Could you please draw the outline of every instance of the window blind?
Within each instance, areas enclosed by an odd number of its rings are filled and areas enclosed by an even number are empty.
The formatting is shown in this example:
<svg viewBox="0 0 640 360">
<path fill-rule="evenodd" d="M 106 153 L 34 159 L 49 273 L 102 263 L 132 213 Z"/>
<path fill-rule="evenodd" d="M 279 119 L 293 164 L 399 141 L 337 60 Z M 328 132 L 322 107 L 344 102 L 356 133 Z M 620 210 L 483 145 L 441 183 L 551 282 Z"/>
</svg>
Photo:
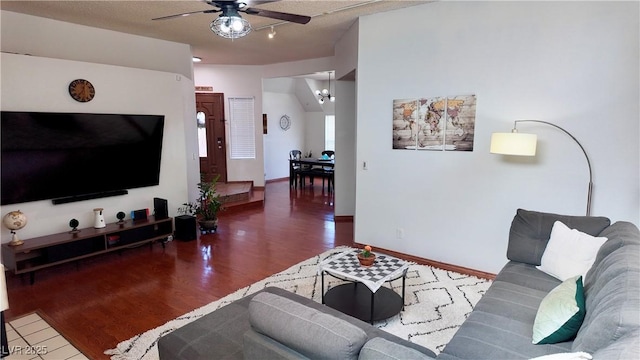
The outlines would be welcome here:
<svg viewBox="0 0 640 360">
<path fill-rule="evenodd" d="M 255 159 L 256 155 L 255 146 L 255 132 L 254 109 L 254 98 L 250 97 L 234 97 L 229 99 L 230 117 L 230 133 L 231 139 L 230 148 L 231 152 L 230 159 Z"/>
</svg>

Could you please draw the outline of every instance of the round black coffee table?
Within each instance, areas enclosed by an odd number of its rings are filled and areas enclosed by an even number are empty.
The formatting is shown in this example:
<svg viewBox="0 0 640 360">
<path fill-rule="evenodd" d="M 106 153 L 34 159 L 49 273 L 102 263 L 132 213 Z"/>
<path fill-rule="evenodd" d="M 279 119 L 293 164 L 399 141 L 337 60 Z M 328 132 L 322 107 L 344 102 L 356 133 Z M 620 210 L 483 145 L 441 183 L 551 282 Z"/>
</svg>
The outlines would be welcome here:
<svg viewBox="0 0 640 360">
<path fill-rule="evenodd" d="M 328 290 L 324 296 L 324 303 L 329 306 L 344 313 L 364 321 L 372 323 L 375 321 L 386 319 L 396 315 L 403 309 L 403 299 L 399 294 L 388 288 L 384 287 L 379 288 L 374 294 L 370 289 L 362 283 L 353 282 L 336 286 Z"/>
</svg>

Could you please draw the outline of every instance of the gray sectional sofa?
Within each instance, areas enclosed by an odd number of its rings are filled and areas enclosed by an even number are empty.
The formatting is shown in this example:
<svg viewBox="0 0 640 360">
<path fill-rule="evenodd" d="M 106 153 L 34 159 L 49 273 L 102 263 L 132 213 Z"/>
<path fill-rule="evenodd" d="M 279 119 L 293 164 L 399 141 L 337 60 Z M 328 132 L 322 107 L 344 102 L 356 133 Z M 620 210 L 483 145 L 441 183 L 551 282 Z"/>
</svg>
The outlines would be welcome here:
<svg viewBox="0 0 640 360">
<path fill-rule="evenodd" d="M 558 353 L 585 352 L 597 359 L 640 359 L 640 233 L 635 225 L 623 221 L 610 225 L 609 219 L 602 217 L 565 216 L 519 209 L 511 225 L 507 254 L 509 261 L 499 273 L 489 289 L 437 359 L 525 359 Z M 325 359 L 427 359 L 436 357 L 430 350 L 387 333 L 368 324 L 310 300 L 278 288 L 268 288 L 241 299 L 162 337 L 158 343 L 160 359 L 297 359 L 302 358 Z M 594 264 L 583 279 L 586 315 L 574 339 L 554 344 L 532 345 L 532 328 L 540 303 L 561 281 L 537 269 L 543 256 L 555 220 L 589 235 L 607 237 L 607 241 L 599 249 Z"/>
<path fill-rule="evenodd" d="M 602 217 L 565 216 L 519 209 L 511 224 L 507 254 L 509 261 L 498 274 L 490 287 L 438 358 L 443 359 L 527 359 L 555 353 L 584 352 L 591 354 L 594 359 L 640 359 L 640 233 L 635 225 L 622 221 L 611 225 L 609 219 Z M 569 227 L 594 236 L 608 237 L 607 241 L 600 247 L 594 263 L 584 279 L 584 288 L 586 303 L 586 315 L 575 340 L 555 344 L 537 345 L 532 344 L 532 328 L 541 300 L 554 288 L 562 282 L 538 269 L 555 220 L 561 221 Z"/>
<path fill-rule="evenodd" d="M 162 337 L 158 343 L 158 347 L 160 359 L 183 359 L 187 360 L 206 359 L 299 359 L 303 358 L 322 359 L 357 359 L 363 346 L 367 344 L 364 354 L 376 354 L 382 348 L 395 345 L 403 358 L 431 358 L 436 356 L 430 350 L 397 337 L 362 321 L 306 298 L 276 287 L 268 287 L 258 292 L 245 297 L 219 309 Z"/>
</svg>

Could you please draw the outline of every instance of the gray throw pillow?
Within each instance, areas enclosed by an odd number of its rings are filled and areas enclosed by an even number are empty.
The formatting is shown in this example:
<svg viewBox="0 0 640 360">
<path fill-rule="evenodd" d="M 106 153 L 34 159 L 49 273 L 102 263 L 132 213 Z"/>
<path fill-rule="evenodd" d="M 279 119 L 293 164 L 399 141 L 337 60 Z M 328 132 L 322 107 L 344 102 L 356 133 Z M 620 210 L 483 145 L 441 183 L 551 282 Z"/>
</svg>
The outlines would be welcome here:
<svg viewBox="0 0 640 360">
<path fill-rule="evenodd" d="M 576 229 L 584 233 L 595 236 L 610 225 L 610 220 L 605 217 L 577 216 L 572 216 L 547 213 L 518 209 L 510 228 L 507 256 L 509 260 L 535 265 L 540 265 L 542 256 L 546 247 L 555 221 L 560 221 L 571 229 Z"/>
<path fill-rule="evenodd" d="M 255 331 L 269 337 L 290 348 L 310 358 L 317 359 L 357 359 L 360 351 L 367 339 L 366 333 L 360 328 L 343 320 L 283 297 L 266 292 L 262 292 L 253 297 L 249 305 L 249 320 L 252 327 Z"/>
</svg>

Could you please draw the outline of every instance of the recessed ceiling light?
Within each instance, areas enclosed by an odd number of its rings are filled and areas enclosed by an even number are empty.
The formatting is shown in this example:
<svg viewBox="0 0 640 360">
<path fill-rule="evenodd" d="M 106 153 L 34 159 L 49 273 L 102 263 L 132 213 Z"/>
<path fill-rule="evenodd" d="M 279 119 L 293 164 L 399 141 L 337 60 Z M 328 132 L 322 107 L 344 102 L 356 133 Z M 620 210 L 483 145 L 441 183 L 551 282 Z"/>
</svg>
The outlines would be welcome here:
<svg viewBox="0 0 640 360">
<path fill-rule="evenodd" d="M 196 56 L 192 57 L 192 61 L 195 63 L 200 62 L 203 60 L 199 57 L 194 57 Z"/>
</svg>

